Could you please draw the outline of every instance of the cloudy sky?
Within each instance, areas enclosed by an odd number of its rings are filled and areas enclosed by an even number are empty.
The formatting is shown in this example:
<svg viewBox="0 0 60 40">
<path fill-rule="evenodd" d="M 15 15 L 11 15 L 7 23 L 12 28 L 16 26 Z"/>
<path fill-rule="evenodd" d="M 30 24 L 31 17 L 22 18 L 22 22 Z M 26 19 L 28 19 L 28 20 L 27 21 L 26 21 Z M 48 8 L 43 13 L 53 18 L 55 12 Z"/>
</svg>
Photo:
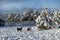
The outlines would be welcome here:
<svg viewBox="0 0 60 40">
<path fill-rule="evenodd" d="M 6 11 L 9 10 L 14 10 L 12 11 L 17 10 L 19 10 L 23 8 L 40 8 L 44 7 L 53 8 L 60 8 L 60 0 L 0 0 L 0 12 Z"/>
</svg>

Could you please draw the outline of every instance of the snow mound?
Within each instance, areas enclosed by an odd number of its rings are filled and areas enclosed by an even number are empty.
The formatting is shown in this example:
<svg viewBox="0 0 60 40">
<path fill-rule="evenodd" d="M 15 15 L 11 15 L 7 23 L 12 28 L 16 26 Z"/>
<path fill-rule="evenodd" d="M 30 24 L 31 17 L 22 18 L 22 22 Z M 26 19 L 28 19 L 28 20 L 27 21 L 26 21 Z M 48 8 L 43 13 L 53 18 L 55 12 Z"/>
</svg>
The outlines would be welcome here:
<svg viewBox="0 0 60 40">
<path fill-rule="evenodd" d="M 16 28 L 18 27 L 8 27 L 2 28 L 4 27 L 0 28 L 0 40 L 60 40 L 60 29 L 56 29 L 44 30 L 38 31 L 35 26 L 35 28 L 33 27 L 31 31 L 26 31 L 26 28 L 28 27 L 22 28 L 24 29 L 20 32 L 17 32 Z"/>
</svg>

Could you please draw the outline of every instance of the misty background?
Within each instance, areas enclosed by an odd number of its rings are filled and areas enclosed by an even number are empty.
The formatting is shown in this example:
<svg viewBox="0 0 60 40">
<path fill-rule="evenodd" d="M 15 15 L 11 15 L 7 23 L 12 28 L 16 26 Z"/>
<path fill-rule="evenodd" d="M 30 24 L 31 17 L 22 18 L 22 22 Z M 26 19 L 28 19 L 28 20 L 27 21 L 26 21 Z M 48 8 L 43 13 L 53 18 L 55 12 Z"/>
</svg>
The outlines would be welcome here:
<svg viewBox="0 0 60 40">
<path fill-rule="evenodd" d="M 53 8 L 60 9 L 60 0 L 0 0 L 0 13 L 11 12 L 19 13 L 19 12 L 23 11 L 23 10 L 28 8 L 33 9 L 39 9 L 45 7 L 51 8 L 52 9 Z"/>
</svg>

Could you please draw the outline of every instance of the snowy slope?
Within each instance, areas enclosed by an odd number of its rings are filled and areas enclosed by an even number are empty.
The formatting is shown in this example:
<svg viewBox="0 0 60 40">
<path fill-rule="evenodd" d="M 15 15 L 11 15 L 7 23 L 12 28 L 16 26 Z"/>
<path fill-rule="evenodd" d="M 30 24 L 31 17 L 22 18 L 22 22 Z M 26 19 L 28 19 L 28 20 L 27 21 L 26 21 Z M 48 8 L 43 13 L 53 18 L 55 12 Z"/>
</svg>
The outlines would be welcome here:
<svg viewBox="0 0 60 40">
<path fill-rule="evenodd" d="M 38 31 L 36 27 L 32 27 L 32 30 L 30 31 L 26 31 L 27 27 L 24 27 L 22 31 L 21 32 L 17 32 L 16 28 L 18 27 L 1 27 L 0 30 L 0 40 L 60 40 L 60 29 L 56 29 L 44 30 Z"/>
</svg>

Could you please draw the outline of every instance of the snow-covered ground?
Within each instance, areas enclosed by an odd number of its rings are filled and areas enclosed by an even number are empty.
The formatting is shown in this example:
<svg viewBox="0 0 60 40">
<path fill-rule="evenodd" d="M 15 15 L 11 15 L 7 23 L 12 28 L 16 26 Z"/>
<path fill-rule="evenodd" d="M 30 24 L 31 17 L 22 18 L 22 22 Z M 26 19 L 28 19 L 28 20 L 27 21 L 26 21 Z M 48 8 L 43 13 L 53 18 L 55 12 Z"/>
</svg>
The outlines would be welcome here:
<svg viewBox="0 0 60 40">
<path fill-rule="evenodd" d="M 0 30 L 0 40 L 60 40 L 60 29 L 54 29 L 44 30 L 40 30 L 42 31 L 37 30 L 37 27 L 32 27 L 32 30 L 30 31 L 26 31 L 27 27 L 23 27 L 22 31 L 21 32 L 17 32 L 17 28 L 16 30 L 17 27 L 1 27 Z"/>
</svg>

